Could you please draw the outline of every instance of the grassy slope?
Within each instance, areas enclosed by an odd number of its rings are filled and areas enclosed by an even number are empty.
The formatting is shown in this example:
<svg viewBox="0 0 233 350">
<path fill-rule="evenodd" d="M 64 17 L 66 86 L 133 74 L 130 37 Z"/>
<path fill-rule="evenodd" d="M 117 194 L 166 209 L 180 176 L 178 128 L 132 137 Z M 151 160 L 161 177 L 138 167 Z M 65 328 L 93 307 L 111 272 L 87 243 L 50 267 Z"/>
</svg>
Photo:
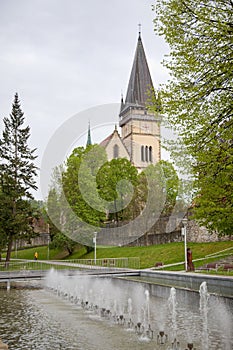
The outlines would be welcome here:
<svg viewBox="0 0 233 350">
<path fill-rule="evenodd" d="M 146 247 L 125 247 L 103 248 L 97 248 L 97 258 L 112 257 L 139 257 L 141 262 L 141 268 L 145 268 L 154 266 L 156 262 L 163 262 L 163 264 L 170 264 L 180 262 L 184 260 L 184 245 L 181 241 L 181 243 L 172 243 L 159 245 L 155 245 Z M 188 245 L 191 249 L 193 254 L 193 259 L 203 258 L 207 255 L 220 251 L 233 246 L 233 242 L 215 242 L 213 243 L 191 243 Z M 93 258 L 93 252 L 86 255 L 85 254 L 85 258 Z M 203 261 L 194 265 L 199 266 L 203 265 Z M 183 265 L 179 268 L 183 269 Z"/>
<path fill-rule="evenodd" d="M 135 257 L 139 257 L 141 262 L 141 268 L 153 267 L 156 262 L 162 262 L 165 264 L 169 264 L 184 261 L 184 244 L 182 243 L 173 243 L 143 247 L 115 247 L 97 248 L 97 259 L 106 258 Z M 233 241 L 226 241 L 222 242 L 202 243 L 189 243 L 188 245 L 192 250 L 194 260 L 196 259 L 203 258 L 207 255 L 232 247 L 233 249 Z M 65 258 L 72 259 L 94 259 L 94 251 L 86 255 L 84 249 L 74 252 L 71 256 L 67 257 L 66 252 L 56 249 L 50 249 L 50 259 L 61 259 Z M 48 247 L 38 247 L 23 250 L 17 252 L 17 258 L 33 259 L 35 250 L 39 253 L 39 260 L 47 259 Z M 195 262 L 195 267 L 203 265 L 206 261 L 202 261 L 200 262 Z M 179 266 L 175 269 L 183 269 L 183 266 Z M 15 258 L 15 252 L 12 253 L 12 258 Z M 231 254 L 233 254 L 233 250 L 231 250 Z M 211 259 L 207 260 L 211 262 Z"/>
</svg>

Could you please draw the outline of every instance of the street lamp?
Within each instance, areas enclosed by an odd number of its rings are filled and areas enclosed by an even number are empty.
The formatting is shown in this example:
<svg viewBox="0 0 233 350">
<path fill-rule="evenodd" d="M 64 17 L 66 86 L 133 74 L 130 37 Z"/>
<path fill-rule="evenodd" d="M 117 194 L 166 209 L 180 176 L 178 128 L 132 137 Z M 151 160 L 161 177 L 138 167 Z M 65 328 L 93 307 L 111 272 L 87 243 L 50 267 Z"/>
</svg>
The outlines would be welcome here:
<svg viewBox="0 0 233 350">
<path fill-rule="evenodd" d="M 94 232 L 93 242 L 94 244 L 94 263 L 96 266 L 96 246 L 97 236 L 97 232 Z"/>
<path fill-rule="evenodd" d="M 18 241 L 16 238 L 15 245 L 15 257 L 17 260 L 17 251 L 18 245 Z"/>
<path fill-rule="evenodd" d="M 48 247 L 47 256 L 47 260 L 51 259 L 50 258 L 50 246 L 49 248 L 50 240 L 50 231 L 49 224 L 47 224 L 47 236 L 48 234 L 47 239 Z"/>
<path fill-rule="evenodd" d="M 186 229 L 188 221 L 187 217 L 182 219 L 182 223 L 183 225 L 181 233 L 183 237 L 184 235 L 184 245 L 185 261 L 185 271 L 187 271 L 187 233 Z"/>
</svg>

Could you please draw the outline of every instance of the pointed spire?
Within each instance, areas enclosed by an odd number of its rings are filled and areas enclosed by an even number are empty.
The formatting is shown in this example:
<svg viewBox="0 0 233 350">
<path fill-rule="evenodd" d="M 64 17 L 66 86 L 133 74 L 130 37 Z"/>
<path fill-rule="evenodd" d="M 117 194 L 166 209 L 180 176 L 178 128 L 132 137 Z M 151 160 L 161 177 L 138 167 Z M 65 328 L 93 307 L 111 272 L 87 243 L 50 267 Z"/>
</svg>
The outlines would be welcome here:
<svg viewBox="0 0 233 350">
<path fill-rule="evenodd" d="M 141 37 L 141 29 L 142 25 L 140 23 L 138 24 L 139 30 L 139 37 Z"/>
<path fill-rule="evenodd" d="M 145 107 L 147 101 L 149 97 L 149 93 L 153 88 L 153 84 L 150 73 L 145 53 L 141 38 L 141 25 L 139 25 L 139 35 L 135 54 L 131 73 L 126 96 L 125 102 L 125 106 L 140 106 Z"/>
<path fill-rule="evenodd" d="M 90 125 L 90 121 L 89 120 L 88 127 L 88 134 L 86 146 L 88 146 L 92 144 L 91 139 Z"/>
</svg>

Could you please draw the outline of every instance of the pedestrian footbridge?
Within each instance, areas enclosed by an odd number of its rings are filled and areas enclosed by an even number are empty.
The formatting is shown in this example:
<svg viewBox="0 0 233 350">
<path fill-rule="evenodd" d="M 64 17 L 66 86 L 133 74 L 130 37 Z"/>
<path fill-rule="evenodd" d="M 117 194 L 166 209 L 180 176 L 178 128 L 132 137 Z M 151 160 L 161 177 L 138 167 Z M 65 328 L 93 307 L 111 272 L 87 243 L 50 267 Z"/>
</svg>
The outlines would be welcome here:
<svg viewBox="0 0 233 350">
<path fill-rule="evenodd" d="M 114 258 L 110 259 L 95 259 L 81 260 L 54 261 L 48 260 L 44 261 L 44 260 L 37 261 L 31 260 L 12 260 L 7 265 L 4 261 L 0 263 L 0 282 L 29 280 L 32 279 L 40 279 L 44 278 L 50 269 L 60 270 L 65 271 L 69 275 L 80 274 L 99 275 L 97 276 L 106 275 L 139 275 L 139 270 L 140 262 L 138 258 Z"/>
</svg>

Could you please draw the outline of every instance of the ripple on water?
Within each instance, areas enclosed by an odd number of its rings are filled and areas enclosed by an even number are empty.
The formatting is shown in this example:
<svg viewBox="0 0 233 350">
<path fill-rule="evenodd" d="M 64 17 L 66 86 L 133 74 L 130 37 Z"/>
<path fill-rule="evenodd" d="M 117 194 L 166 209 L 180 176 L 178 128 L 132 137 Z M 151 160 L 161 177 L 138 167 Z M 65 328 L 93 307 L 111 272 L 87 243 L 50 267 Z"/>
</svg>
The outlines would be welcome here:
<svg viewBox="0 0 233 350">
<path fill-rule="evenodd" d="M 15 290 L 11 289 L 8 293 L 6 290 L 0 290 L 0 336 L 9 346 L 9 350 L 83 350 L 152 350 L 160 349 L 156 343 L 158 330 L 165 330 L 172 326 L 172 319 L 166 311 L 166 300 L 154 300 L 150 307 L 150 311 L 152 326 L 154 333 L 154 338 L 152 341 L 148 338 L 144 336 L 136 336 L 134 328 L 128 328 L 100 316 L 87 310 L 83 310 L 79 305 L 73 304 L 68 300 L 57 296 L 51 292 L 46 290 Z M 200 321 L 199 309 L 193 311 L 191 305 L 188 309 L 181 305 L 177 310 L 177 323 L 179 326 L 177 332 L 180 340 L 186 340 L 189 336 L 196 339 L 200 339 L 200 334 L 202 325 Z M 212 328 L 209 338 L 211 344 L 210 349 L 232 350 L 223 346 L 223 338 L 215 339 L 215 335 L 221 330 L 215 326 L 214 322 L 219 316 L 222 320 L 222 332 L 226 329 L 227 325 L 232 324 L 232 314 L 229 316 L 226 310 L 221 306 L 221 315 L 215 301 L 214 307 L 210 306 L 209 315 L 212 323 Z M 158 322 L 156 318 L 158 314 L 162 316 Z M 225 334 L 232 339 L 232 334 Z M 200 343 L 197 347 L 200 350 Z M 132 305 L 132 313 L 134 305 Z"/>
</svg>

